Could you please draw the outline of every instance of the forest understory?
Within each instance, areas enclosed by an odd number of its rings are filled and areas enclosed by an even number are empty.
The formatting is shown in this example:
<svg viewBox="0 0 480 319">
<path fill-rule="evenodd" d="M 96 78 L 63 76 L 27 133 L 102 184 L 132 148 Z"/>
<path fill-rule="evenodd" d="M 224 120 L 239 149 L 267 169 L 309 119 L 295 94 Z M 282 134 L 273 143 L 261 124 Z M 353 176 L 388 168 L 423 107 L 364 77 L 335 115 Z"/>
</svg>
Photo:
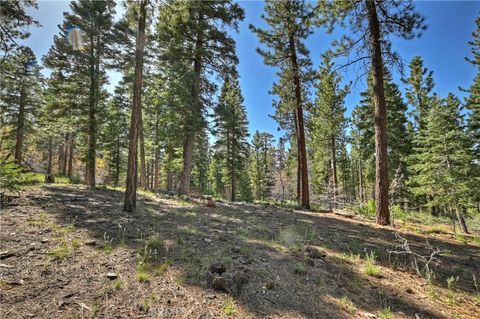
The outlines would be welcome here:
<svg viewBox="0 0 480 319">
<path fill-rule="evenodd" d="M 477 318 L 480 311 L 480 248 L 478 232 L 469 237 L 456 238 L 447 224 L 431 226 L 405 222 L 393 227 L 381 226 L 357 216 L 327 212 L 305 211 L 265 205 L 219 202 L 211 208 L 201 199 L 184 199 L 151 193 L 142 193 L 136 213 L 122 212 L 123 191 L 104 188 L 91 189 L 85 186 L 56 184 L 34 187 L 24 190 L 1 211 L 0 254 L 0 318 L 294 318 Z M 425 263 L 433 253 L 433 258 L 426 270 Z M 418 273 L 411 264 L 416 260 Z"/>
</svg>

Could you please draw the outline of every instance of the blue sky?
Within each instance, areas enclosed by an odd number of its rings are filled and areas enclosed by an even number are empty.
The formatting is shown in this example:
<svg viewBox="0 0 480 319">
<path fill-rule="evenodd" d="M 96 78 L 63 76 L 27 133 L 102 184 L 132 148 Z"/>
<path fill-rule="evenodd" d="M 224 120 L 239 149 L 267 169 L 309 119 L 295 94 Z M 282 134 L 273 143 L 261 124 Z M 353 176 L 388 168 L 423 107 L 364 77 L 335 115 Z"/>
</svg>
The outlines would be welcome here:
<svg viewBox="0 0 480 319">
<path fill-rule="evenodd" d="M 434 71 L 435 91 L 442 96 L 452 92 L 462 97 L 465 96 L 458 87 L 468 87 L 472 82 L 475 75 L 475 68 L 465 61 L 465 56 L 470 56 L 470 48 L 467 42 L 471 39 L 471 34 L 475 29 L 475 20 L 480 12 L 480 1 L 417 1 L 415 4 L 418 11 L 425 15 L 428 28 L 421 38 L 408 41 L 394 39 L 393 46 L 407 63 L 416 55 L 422 56 L 426 67 Z M 259 1 L 239 1 L 245 10 L 246 18 L 240 25 L 240 32 L 233 35 L 237 43 L 237 51 L 240 61 L 238 68 L 241 78 L 240 82 L 245 99 L 245 103 L 250 123 L 250 133 L 256 130 L 272 132 L 277 138 L 282 134 L 277 131 L 277 124 L 268 115 L 274 113 L 272 106 L 272 96 L 268 94 L 275 79 L 275 68 L 263 64 L 262 59 L 254 50 L 260 45 L 255 35 L 248 30 L 248 25 L 265 26 L 260 17 L 263 10 L 263 3 Z M 39 58 L 47 52 L 52 43 L 53 35 L 58 33 L 57 25 L 62 23 L 63 17 L 62 13 L 69 10 L 69 1 L 39 1 L 39 9 L 29 11 L 31 15 L 41 23 L 43 27 L 31 30 L 32 36 L 24 43 L 31 47 Z M 318 29 L 306 42 L 315 68 L 318 68 L 321 54 L 328 49 L 334 37 L 325 33 L 325 29 Z M 347 115 L 359 101 L 359 94 L 365 87 L 365 81 L 359 81 L 346 99 Z M 350 68 L 343 73 L 346 82 L 356 78 L 356 68 Z M 401 85 L 398 72 L 394 77 L 397 83 Z M 112 85 L 119 79 L 114 75 Z"/>
</svg>

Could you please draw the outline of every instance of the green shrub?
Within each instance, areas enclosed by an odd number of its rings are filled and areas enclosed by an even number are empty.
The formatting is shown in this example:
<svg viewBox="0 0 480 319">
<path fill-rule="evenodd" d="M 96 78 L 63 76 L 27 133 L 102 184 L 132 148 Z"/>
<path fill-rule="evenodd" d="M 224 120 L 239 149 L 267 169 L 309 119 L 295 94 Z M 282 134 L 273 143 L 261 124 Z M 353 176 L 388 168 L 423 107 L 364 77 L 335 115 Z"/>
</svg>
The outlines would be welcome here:
<svg viewBox="0 0 480 319">
<path fill-rule="evenodd" d="M 403 210 L 399 204 L 394 204 L 396 205 L 391 206 L 390 211 L 391 209 L 391 213 L 394 218 L 394 219 L 403 220 L 403 221 L 407 219 L 407 212 Z"/>
<path fill-rule="evenodd" d="M 377 277 L 379 276 L 381 271 L 376 264 L 376 257 L 374 253 L 372 251 L 371 253 L 366 255 L 366 260 L 365 265 L 363 269 L 364 273 L 369 276 Z"/>
<path fill-rule="evenodd" d="M 10 191 L 16 191 L 20 185 L 22 181 L 21 176 L 21 168 L 12 162 L 0 161 L 0 192 L 7 190 Z"/>
<path fill-rule="evenodd" d="M 369 199 L 366 205 L 362 205 L 357 208 L 357 213 L 363 215 L 367 217 L 375 217 L 375 202 L 373 199 Z"/>
</svg>

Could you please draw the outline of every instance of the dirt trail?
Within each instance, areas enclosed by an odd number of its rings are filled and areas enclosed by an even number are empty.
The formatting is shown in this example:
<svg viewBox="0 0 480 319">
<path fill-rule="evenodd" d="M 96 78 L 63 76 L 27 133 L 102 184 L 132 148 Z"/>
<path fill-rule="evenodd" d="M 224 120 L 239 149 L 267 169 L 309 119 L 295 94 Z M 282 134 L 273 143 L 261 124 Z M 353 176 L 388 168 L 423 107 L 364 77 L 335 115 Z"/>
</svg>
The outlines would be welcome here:
<svg viewBox="0 0 480 319">
<path fill-rule="evenodd" d="M 82 186 L 52 185 L 23 192 L 21 197 L 0 213 L 0 318 L 224 318 L 381 318 L 391 313 L 397 318 L 474 318 L 480 313 L 480 298 L 476 296 L 473 273 L 480 283 L 480 247 L 440 238 L 429 238 L 429 244 L 442 250 L 440 267 L 434 269 L 434 284 L 429 284 L 412 271 L 408 260 L 390 259 L 387 251 L 399 244 L 392 227 L 380 227 L 370 223 L 329 213 L 304 212 L 265 206 L 223 203 L 212 209 L 200 203 L 181 202 L 168 197 L 142 196 L 138 211 L 133 215 L 122 212 L 122 192 L 103 189 L 93 191 Z M 415 251 L 422 254 L 429 252 L 424 236 L 401 232 Z M 373 253 L 376 257 L 377 276 L 366 275 L 364 256 Z M 459 278 L 451 289 L 446 288 L 447 277 Z M 218 264 L 225 268 L 215 274 Z"/>
</svg>

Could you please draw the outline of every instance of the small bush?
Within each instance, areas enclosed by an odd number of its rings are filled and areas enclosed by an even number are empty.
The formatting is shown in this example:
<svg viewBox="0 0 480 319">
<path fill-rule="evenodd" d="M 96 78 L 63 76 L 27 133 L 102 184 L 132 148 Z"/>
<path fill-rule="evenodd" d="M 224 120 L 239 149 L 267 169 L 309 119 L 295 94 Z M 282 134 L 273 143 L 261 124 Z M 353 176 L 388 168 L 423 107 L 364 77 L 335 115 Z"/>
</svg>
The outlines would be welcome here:
<svg viewBox="0 0 480 319">
<path fill-rule="evenodd" d="M 303 263 L 297 263 L 294 268 L 294 272 L 297 274 L 306 274 L 307 272 L 307 271 Z"/>
<path fill-rule="evenodd" d="M 357 207 L 357 210 L 356 210 L 358 214 L 371 218 L 375 217 L 375 202 L 373 199 L 369 199 L 366 205 L 364 205 Z"/>
<path fill-rule="evenodd" d="M 235 314 L 236 313 L 236 309 L 234 301 L 231 298 L 227 300 L 223 307 L 223 311 L 224 315 L 229 316 L 231 316 Z"/>
<path fill-rule="evenodd" d="M 155 270 L 155 274 L 159 275 L 163 275 L 168 269 L 171 265 L 171 262 L 169 261 L 168 261 L 161 263 Z"/>
<path fill-rule="evenodd" d="M 376 258 L 374 253 L 372 251 L 371 253 L 366 255 L 366 259 L 364 269 L 363 267 L 363 271 L 366 275 L 370 276 L 377 277 L 379 276 L 381 271 L 380 270 L 376 264 Z"/>
<path fill-rule="evenodd" d="M 137 274 L 136 275 L 137 281 L 141 283 L 145 283 L 150 281 L 150 275 L 144 270 L 139 270 L 141 269 L 137 270 Z"/>
<path fill-rule="evenodd" d="M 390 209 L 392 216 L 396 219 L 404 221 L 407 219 L 408 213 L 402 209 L 400 205 L 398 204 L 394 204 Z"/>
<path fill-rule="evenodd" d="M 390 307 L 384 307 L 379 313 L 379 318 L 382 319 L 393 319 L 394 317 L 393 313 Z"/>
<path fill-rule="evenodd" d="M 123 284 L 121 280 L 119 279 L 115 279 L 112 283 L 112 288 L 115 290 L 121 290 L 123 286 Z"/>
<path fill-rule="evenodd" d="M 339 302 L 342 309 L 347 312 L 351 314 L 355 313 L 356 312 L 356 308 L 352 301 L 346 296 L 345 296 L 341 298 Z"/>
<path fill-rule="evenodd" d="M 54 261 L 55 260 L 63 260 L 69 257 L 70 255 L 70 251 L 67 245 L 65 243 L 60 246 L 48 252 L 48 253 Z"/>
</svg>

